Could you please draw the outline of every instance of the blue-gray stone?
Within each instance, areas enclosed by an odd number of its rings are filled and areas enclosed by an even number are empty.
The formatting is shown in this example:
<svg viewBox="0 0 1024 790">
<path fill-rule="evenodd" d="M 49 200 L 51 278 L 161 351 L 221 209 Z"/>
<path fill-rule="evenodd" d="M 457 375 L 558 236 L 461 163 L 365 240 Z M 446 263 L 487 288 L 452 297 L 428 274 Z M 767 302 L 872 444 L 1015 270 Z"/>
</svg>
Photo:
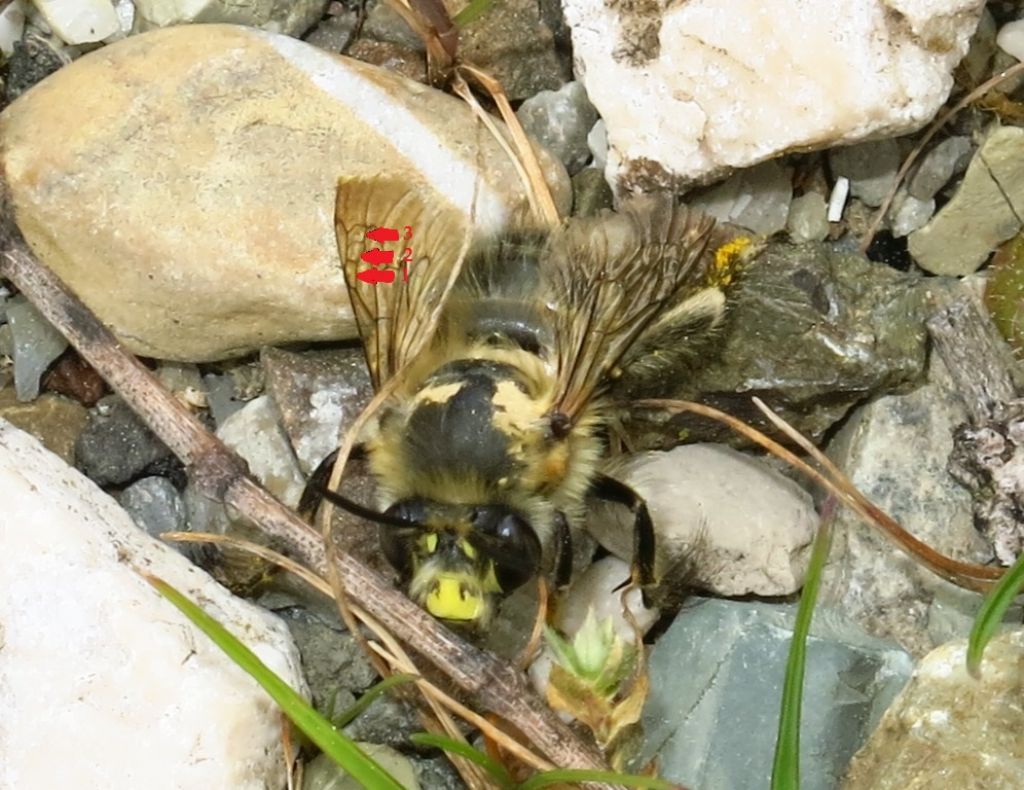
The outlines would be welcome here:
<svg viewBox="0 0 1024 790">
<path fill-rule="evenodd" d="M 64 337 L 21 295 L 7 301 L 6 318 L 11 330 L 16 397 L 22 401 L 29 401 L 38 396 L 40 389 L 40 378 L 53 361 L 67 348 L 68 344 Z"/>
<path fill-rule="evenodd" d="M 643 761 L 657 754 L 662 777 L 703 790 L 729 790 L 770 787 L 782 687 L 796 606 L 702 599 L 682 612 L 654 647 L 650 661 L 651 694 L 642 718 L 646 737 Z M 902 689 L 914 666 L 910 655 L 894 645 L 869 637 L 835 612 L 818 611 L 808 643 L 801 736 L 801 790 L 830 790 L 836 787 L 852 755 L 862 745 L 893 698 Z"/>
</svg>

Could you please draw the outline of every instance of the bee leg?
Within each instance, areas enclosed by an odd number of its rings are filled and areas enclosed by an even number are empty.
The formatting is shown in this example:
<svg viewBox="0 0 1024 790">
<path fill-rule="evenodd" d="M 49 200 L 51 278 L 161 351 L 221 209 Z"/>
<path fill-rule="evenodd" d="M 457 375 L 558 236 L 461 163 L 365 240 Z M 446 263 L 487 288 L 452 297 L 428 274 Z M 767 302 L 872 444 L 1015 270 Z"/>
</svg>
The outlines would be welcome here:
<svg viewBox="0 0 1024 790">
<path fill-rule="evenodd" d="M 647 507 L 642 497 L 626 484 L 606 475 L 599 475 L 592 484 L 590 494 L 604 500 L 623 505 L 631 510 L 634 516 L 633 535 L 633 551 L 631 580 L 642 590 L 645 606 L 649 605 L 647 590 L 655 585 L 655 556 L 656 542 L 653 524 Z"/>
<path fill-rule="evenodd" d="M 573 550 L 572 537 L 565 514 L 560 511 L 555 515 L 555 574 L 554 578 L 556 589 L 561 589 L 567 586 L 571 579 L 573 568 Z"/>
<path fill-rule="evenodd" d="M 324 498 L 322 492 L 327 486 L 337 458 L 339 450 L 335 449 L 324 458 L 310 476 L 303 490 L 297 509 L 298 515 L 308 522 L 312 522 Z M 363 456 L 365 451 L 362 445 L 356 445 L 349 459 L 357 459 Z"/>
</svg>

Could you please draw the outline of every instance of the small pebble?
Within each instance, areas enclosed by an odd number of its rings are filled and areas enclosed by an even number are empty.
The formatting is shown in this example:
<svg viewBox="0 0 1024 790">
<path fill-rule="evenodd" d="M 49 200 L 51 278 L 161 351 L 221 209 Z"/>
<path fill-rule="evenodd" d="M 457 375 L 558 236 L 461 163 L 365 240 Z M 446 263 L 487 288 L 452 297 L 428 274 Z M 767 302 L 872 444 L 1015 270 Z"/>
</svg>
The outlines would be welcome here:
<svg viewBox="0 0 1024 790">
<path fill-rule="evenodd" d="M 787 229 L 792 240 L 797 243 L 820 241 L 827 237 L 829 230 L 827 214 L 827 207 L 824 197 L 816 192 L 809 192 L 793 199 L 787 219 Z"/>
<path fill-rule="evenodd" d="M 898 145 L 894 139 L 888 139 L 868 142 L 856 145 L 832 149 L 829 153 L 829 160 L 834 177 L 848 177 L 852 195 L 871 207 L 879 207 L 895 182 L 896 173 L 900 165 L 900 154 Z"/>
<path fill-rule="evenodd" d="M 1024 61 L 1024 19 L 1020 19 L 1006 23 L 1001 27 L 996 37 L 996 43 L 999 48 L 1019 61 Z"/>
<path fill-rule="evenodd" d="M 848 178 L 842 176 L 837 178 L 830 195 L 828 206 L 827 216 L 828 222 L 839 222 L 842 218 L 843 213 L 850 191 L 850 183 Z"/>
<path fill-rule="evenodd" d="M 690 205 L 707 213 L 721 221 L 735 224 L 759 234 L 770 235 L 785 228 L 792 196 L 792 175 L 790 170 L 780 165 L 778 161 L 771 160 L 737 172 L 724 181 L 689 201 Z"/>
<path fill-rule="evenodd" d="M 902 200 L 898 202 L 894 211 L 890 211 L 891 225 L 891 233 L 897 238 L 906 236 L 925 225 L 935 212 L 936 204 L 934 198 L 923 200 L 909 194 L 905 194 Z"/>
<path fill-rule="evenodd" d="M 970 138 L 962 135 L 945 139 L 924 155 L 914 175 L 908 182 L 908 191 L 911 196 L 921 201 L 929 200 L 950 181 L 952 177 L 964 171 L 970 161 L 973 148 Z"/>
<path fill-rule="evenodd" d="M 304 766 L 302 785 L 302 790 L 361 790 L 365 786 L 354 778 L 326 754 L 320 754 Z M 359 748 L 382 767 L 397 780 L 400 786 L 409 790 L 419 790 L 420 786 L 413 765 L 408 758 L 393 748 L 372 743 L 358 743 Z"/>
<path fill-rule="evenodd" d="M 35 308 L 23 295 L 9 301 L 7 308 L 7 319 L 10 326 L 13 343 L 14 376 L 17 395 L 20 400 L 26 401 L 31 400 L 39 394 L 41 376 L 52 363 L 61 355 L 68 345 L 65 339 Z"/>
<path fill-rule="evenodd" d="M 43 79 L 56 71 L 69 62 L 70 58 L 66 51 L 58 51 L 53 44 L 37 35 L 29 34 L 13 45 L 13 53 L 8 60 L 6 77 L 4 81 L 5 98 L 8 103 L 13 101 Z"/>
<path fill-rule="evenodd" d="M 101 399 L 90 412 L 88 424 L 77 440 L 75 447 L 76 466 L 99 485 L 120 485 L 140 477 L 142 473 L 181 469 L 170 450 L 148 429 L 142 421 L 119 396 L 112 395 Z"/>
<path fill-rule="evenodd" d="M 525 100 L 516 113 L 526 132 L 547 148 L 564 164 L 571 175 L 579 171 L 591 156 L 587 141 L 589 131 L 598 120 L 597 112 L 590 103 L 582 82 L 569 82 L 557 91 L 543 91 Z"/>
<path fill-rule="evenodd" d="M 53 31 L 61 40 L 72 45 L 98 42 L 120 32 L 121 28 L 120 20 L 110 0 L 33 0 L 36 6 Z"/>
<path fill-rule="evenodd" d="M 245 401 L 235 397 L 235 384 L 231 374 L 207 374 L 203 376 L 203 381 L 206 392 L 208 406 L 215 423 L 219 428 L 233 414 L 239 410 L 245 405 Z"/>
<path fill-rule="evenodd" d="M 185 507 L 181 496 L 175 487 L 166 477 L 150 476 L 141 479 L 124 489 L 117 498 L 122 507 L 128 512 L 138 526 L 152 536 L 159 539 L 163 532 L 183 531 L 186 527 L 186 518 Z M 188 554 L 186 543 L 169 543 L 184 554 Z"/>
<path fill-rule="evenodd" d="M 15 43 L 20 41 L 24 32 L 26 16 L 26 6 L 24 0 L 12 0 L 0 13 L 0 52 L 8 59 L 13 53 Z"/>
<path fill-rule="evenodd" d="M 608 143 L 606 126 L 603 119 L 599 119 L 594 125 L 587 136 L 587 143 L 593 158 L 593 166 L 600 170 L 604 171 L 607 161 Z"/>
</svg>

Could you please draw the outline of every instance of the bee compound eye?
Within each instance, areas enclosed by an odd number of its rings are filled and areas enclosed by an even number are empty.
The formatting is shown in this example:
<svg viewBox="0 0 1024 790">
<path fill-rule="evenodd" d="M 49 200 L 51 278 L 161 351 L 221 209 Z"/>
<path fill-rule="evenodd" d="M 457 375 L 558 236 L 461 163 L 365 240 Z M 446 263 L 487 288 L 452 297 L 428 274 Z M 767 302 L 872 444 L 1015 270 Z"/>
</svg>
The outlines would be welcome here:
<svg viewBox="0 0 1024 790">
<path fill-rule="evenodd" d="M 415 537 L 410 532 L 390 526 L 381 526 L 379 530 L 379 540 L 382 552 L 387 560 L 399 573 L 404 580 L 412 575 L 412 563 Z"/>
<path fill-rule="evenodd" d="M 426 508 L 425 504 L 422 500 L 414 499 L 408 499 L 396 502 L 387 508 L 385 515 L 405 521 L 410 523 L 410 525 L 422 524 L 425 519 L 426 513 Z"/>
<path fill-rule="evenodd" d="M 505 513 L 497 523 L 494 534 L 501 544 L 501 550 L 492 557 L 495 565 L 495 574 L 499 584 L 504 592 L 508 592 L 520 586 L 537 574 L 540 565 L 541 551 L 540 543 L 535 532 L 529 523 L 514 513 Z"/>
</svg>

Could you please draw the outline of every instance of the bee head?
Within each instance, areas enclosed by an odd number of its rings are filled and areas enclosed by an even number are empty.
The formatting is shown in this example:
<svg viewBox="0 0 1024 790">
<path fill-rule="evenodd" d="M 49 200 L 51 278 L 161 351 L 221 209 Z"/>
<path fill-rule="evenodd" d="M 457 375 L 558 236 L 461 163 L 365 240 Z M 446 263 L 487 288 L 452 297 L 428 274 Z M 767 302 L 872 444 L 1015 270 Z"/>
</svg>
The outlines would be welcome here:
<svg viewBox="0 0 1024 790">
<path fill-rule="evenodd" d="M 519 513 L 503 505 L 448 505 L 420 499 L 407 499 L 392 505 L 386 512 L 386 516 L 409 524 L 411 528 L 382 526 L 380 533 L 382 549 L 390 563 L 409 581 L 409 595 L 435 617 L 463 625 L 486 626 L 494 612 L 498 599 L 520 586 L 538 573 L 541 559 L 541 546 L 534 530 Z"/>
</svg>

